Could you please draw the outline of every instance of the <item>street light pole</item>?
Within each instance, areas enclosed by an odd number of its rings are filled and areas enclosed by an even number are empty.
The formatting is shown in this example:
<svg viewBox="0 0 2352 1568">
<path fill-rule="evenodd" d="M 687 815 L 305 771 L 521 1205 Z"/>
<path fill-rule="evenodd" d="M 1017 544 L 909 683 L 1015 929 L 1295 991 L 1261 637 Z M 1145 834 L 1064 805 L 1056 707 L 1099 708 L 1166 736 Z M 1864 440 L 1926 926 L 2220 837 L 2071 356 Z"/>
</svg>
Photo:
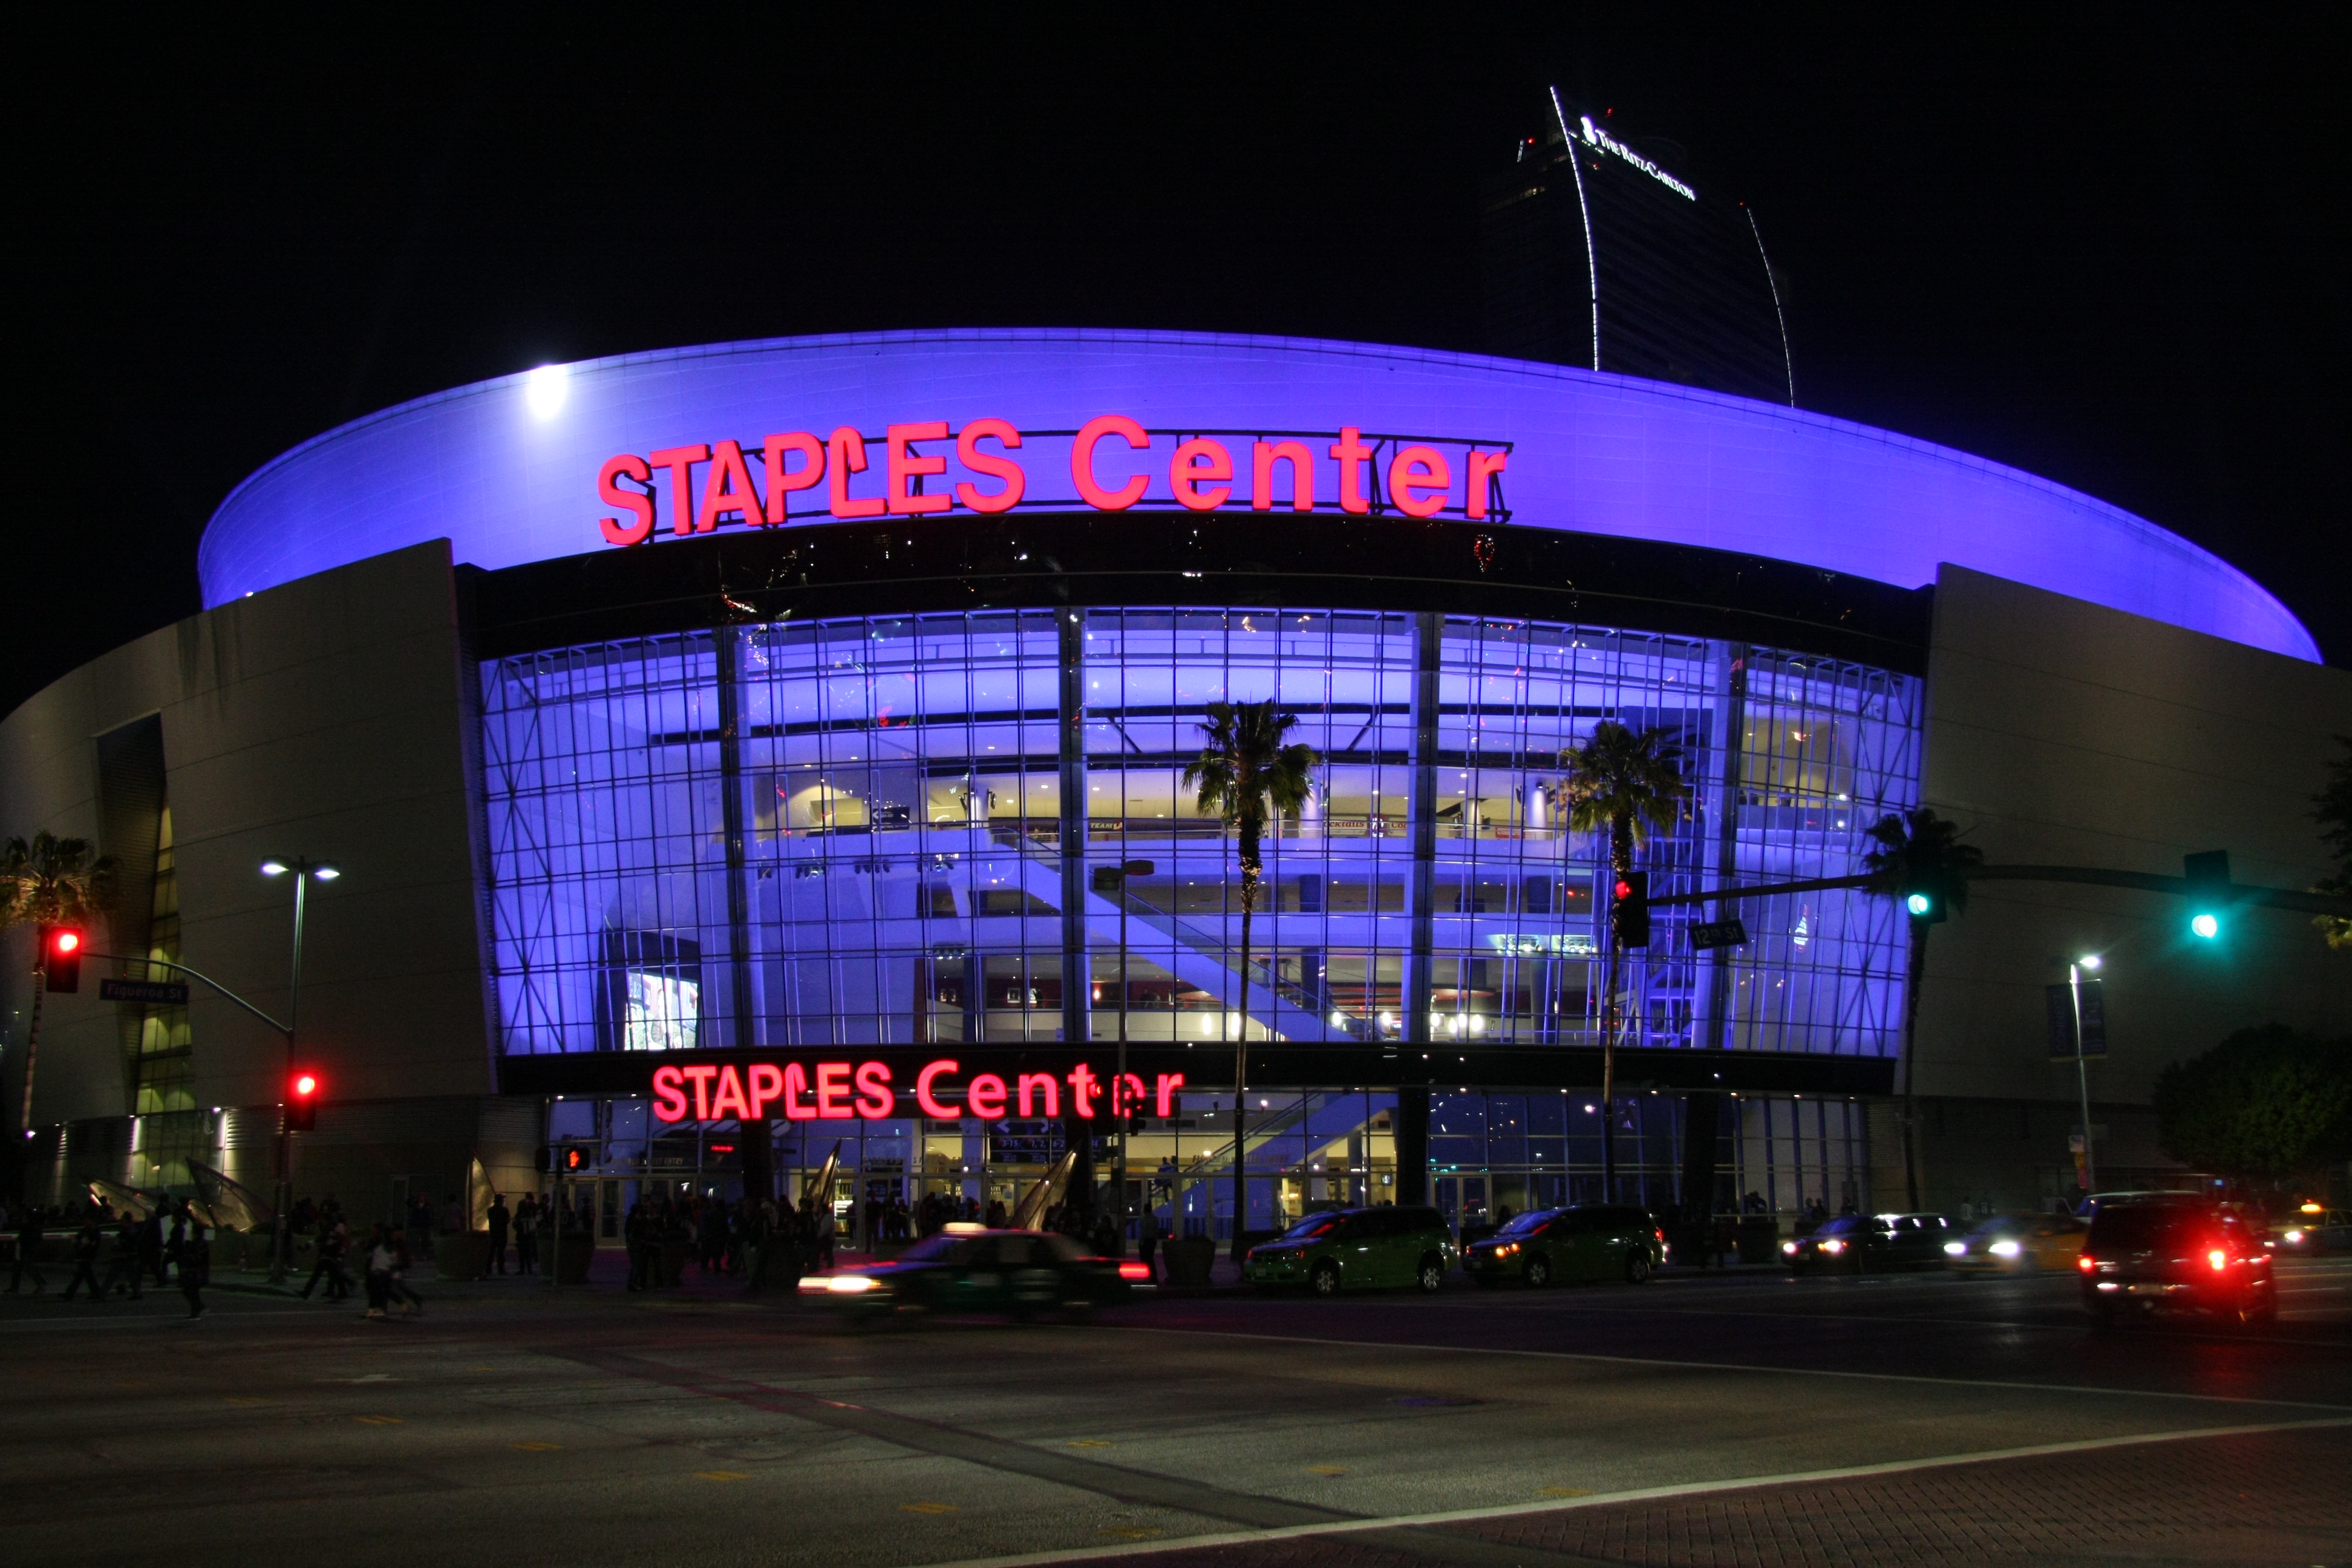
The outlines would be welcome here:
<svg viewBox="0 0 2352 1568">
<path fill-rule="evenodd" d="M 283 1283 L 288 1272 L 291 1196 L 291 1168 L 290 1118 L 282 1094 L 294 1067 L 308 886 L 313 878 L 322 881 L 335 880 L 341 874 L 337 868 L 300 858 L 266 860 L 260 868 L 265 877 L 294 874 L 294 902 L 288 1022 L 284 1029 L 285 1058 L 281 1072 L 280 1121 L 275 1145 L 273 1258 L 268 1278 L 273 1284 Z"/>
<path fill-rule="evenodd" d="M 2100 961 L 2094 955 L 2069 964 L 2069 984 L 2073 1014 L 2074 1057 L 2078 1076 L 2078 1090 L 2083 1135 L 2084 1192 L 2086 1196 L 2096 1190 L 2095 1167 L 2084 1043 L 2081 989 L 2081 973 L 2085 967 L 2096 969 Z"/>
<path fill-rule="evenodd" d="M 1128 921 L 1128 882 L 1130 878 L 1151 875 L 1156 868 L 1151 860 L 1123 860 L 1119 866 L 1097 868 L 1095 879 L 1097 890 L 1110 892 L 1118 900 L 1118 968 L 1119 1004 L 1118 1011 L 1117 1060 L 1113 1081 L 1112 1106 L 1118 1116 L 1118 1140 L 1115 1162 L 1116 1208 L 1119 1225 L 1120 1254 L 1124 1254 L 1126 1223 L 1128 1219 L 1128 1127 L 1134 1107 L 1124 1104 L 1128 1067 L 1129 990 Z"/>
</svg>

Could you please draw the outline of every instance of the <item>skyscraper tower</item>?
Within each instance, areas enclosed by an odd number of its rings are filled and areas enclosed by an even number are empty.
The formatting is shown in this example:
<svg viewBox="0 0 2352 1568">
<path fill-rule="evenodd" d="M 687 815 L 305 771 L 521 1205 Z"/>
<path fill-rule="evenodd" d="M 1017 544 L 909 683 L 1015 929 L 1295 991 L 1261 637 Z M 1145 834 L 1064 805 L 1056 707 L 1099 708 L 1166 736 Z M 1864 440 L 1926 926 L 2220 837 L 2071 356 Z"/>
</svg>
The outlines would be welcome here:
<svg viewBox="0 0 2352 1568">
<path fill-rule="evenodd" d="M 1768 401 L 1795 404 L 1793 366 L 1779 289 L 1752 211 L 1720 191 L 1698 188 L 1672 166 L 1679 148 L 1614 133 L 1609 112 L 1579 110 L 1551 90 L 1542 132 L 1521 140 L 1511 169 L 1489 181 L 1481 209 L 1486 344 L 1491 352 L 1688 384 Z"/>
</svg>

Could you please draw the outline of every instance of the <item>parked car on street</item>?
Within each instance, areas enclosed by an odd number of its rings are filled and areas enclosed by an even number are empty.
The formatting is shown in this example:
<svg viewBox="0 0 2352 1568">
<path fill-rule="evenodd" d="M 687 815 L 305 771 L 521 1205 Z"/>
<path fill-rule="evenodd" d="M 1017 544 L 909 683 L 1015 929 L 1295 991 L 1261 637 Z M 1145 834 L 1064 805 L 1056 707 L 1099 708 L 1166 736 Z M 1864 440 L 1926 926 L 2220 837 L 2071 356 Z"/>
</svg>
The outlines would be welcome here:
<svg viewBox="0 0 2352 1568">
<path fill-rule="evenodd" d="M 1265 1289 L 1304 1285 L 1319 1296 L 1330 1296 L 1346 1289 L 1413 1285 L 1426 1293 L 1437 1291 L 1460 1252 L 1438 1209 L 1386 1205 L 1309 1215 L 1279 1237 L 1249 1249 L 1243 1270 L 1245 1282 Z"/>
<path fill-rule="evenodd" d="M 1069 1237 L 1055 1233 L 1000 1230 L 957 1225 L 918 1242 L 891 1261 L 802 1279 L 800 1297 L 858 1316 L 881 1316 L 905 1311 L 1008 1313 L 1018 1318 L 1054 1310 L 1070 1317 L 1128 1298 L 1134 1283 L 1149 1279 L 1148 1268 L 1139 1261 L 1118 1261 L 1092 1255 Z"/>
<path fill-rule="evenodd" d="M 2111 1202 L 2101 1205 L 2077 1262 L 2084 1302 L 2103 1327 L 2126 1311 L 2189 1310 L 2252 1324 L 2274 1320 L 2278 1309 L 2267 1238 L 2237 1215 L 2198 1194 L 2168 1194 L 2128 1202 Z"/>
<path fill-rule="evenodd" d="M 1496 1286 L 1515 1280 L 1534 1289 L 1555 1283 L 1620 1279 L 1637 1284 L 1646 1282 L 1669 1252 L 1662 1228 L 1645 1208 L 1593 1205 L 1530 1212 L 1517 1217 L 1493 1237 L 1472 1243 L 1463 1250 L 1465 1273 L 1483 1286 Z"/>
<path fill-rule="evenodd" d="M 1964 1236 L 1943 1245 L 1948 1267 L 1965 1275 L 1981 1273 L 2015 1273 L 2073 1268 L 2088 1230 L 2087 1223 L 2064 1215 L 2042 1214 L 1995 1215 L 1978 1224 Z"/>
<path fill-rule="evenodd" d="M 1944 1245 L 1954 1229 L 1948 1217 L 1936 1212 L 1835 1216 L 1810 1235 L 1782 1244 L 1782 1256 L 1793 1272 L 1837 1271 L 1865 1272 L 1945 1266 Z"/>
</svg>

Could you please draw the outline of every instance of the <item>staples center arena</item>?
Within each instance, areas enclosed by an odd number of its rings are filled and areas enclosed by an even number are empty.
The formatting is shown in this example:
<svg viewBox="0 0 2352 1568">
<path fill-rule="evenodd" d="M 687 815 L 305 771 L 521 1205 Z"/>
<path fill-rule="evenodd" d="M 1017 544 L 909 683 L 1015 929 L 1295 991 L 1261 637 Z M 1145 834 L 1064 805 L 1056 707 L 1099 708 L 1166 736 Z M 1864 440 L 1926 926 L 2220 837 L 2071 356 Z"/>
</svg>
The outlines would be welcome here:
<svg viewBox="0 0 2352 1568">
<path fill-rule="evenodd" d="M 0 825 L 84 835 L 120 861 L 125 893 L 94 951 L 176 960 L 285 1016 L 293 899 L 263 861 L 333 866 L 308 892 L 296 1052 L 327 1084 L 316 1130 L 296 1138 L 297 1187 L 369 1213 L 459 1190 L 477 1158 L 501 1191 L 534 1188 L 543 1146 L 573 1148 L 606 1232 L 638 1193 L 764 1186 L 842 1152 L 838 1197 L 1015 1196 L 1069 1150 L 1107 1181 L 1123 1034 L 1131 1189 L 1173 1228 L 1230 1233 L 1234 1041 L 1247 1037 L 1247 1228 L 1335 1202 L 1433 1201 L 1457 1219 L 1599 1196 L 1603 1119 L 1615 1118 L 1626 1196 L 1651 1204 L 1902 1205 L 1898 1071 L 1908 927 L 1890 900 L 1850 889 L 1657 911 L 1651 945 L 1629 952 L 1616 1102 L 1600 1103 L 1606 847 L 1562 822 L 1559 755 L 1605 719 L 1663 731 L 1681 750 L 1690 801 L 1640 852 L 1654 894 L 1858 872 L 1874 821 L 1924 803 L 1963 823 L 1990 858 L 2177 872 L 2183 852 L 2227 847 L 2240 881 L 2302 887 L 2319 868 L 2305 806 L 2352 694 L 2280 602 L 2225 563 L 2134 515 L 1992 462 L 1769 402 L 1565 365 L 1340 342 L 1118 331 L 945 331 L 731 343 L 551 367 L 418 400 L 327 433 L 255 472 L 219 508 L 200 547 L 205 612 L 108 654 L 44 690 L 0 725 Z M 2029 1205 L 2074 1190 L 2075 1068 L 2051 1059 L 2044 991 L 2076 952 L 2105 953 L 2108 1054 L 2089 1069 L 2105 1181 L 2167 1179 L 2146 1104 L 2155 1072 L 2248 1023 L 2340 1019 L 2352 998 L 2300 915 L 2242 910 L 2218 943 L 2197 943 L 2174 900 L 2095 889 L 1986 884 L 1930 945 L 1915 1076 L 1927 1202 Z M 185 1006 L 103 999 L 97 979 L 147 972 L 94 960 L 78 992 L 45 1001 L 27 1144 L 39 1190 L 186 1184 L 195 1163 L 268 1190 L 285 1039 L 199 984 Z M 1235 839 L 1181 783 L 1213 702 L 1273 699 L 1318 755 L 1310 798 L 1271 829 L 1244 971 Z M 8 1114 L 23 1115 L 30 938 L 16 934 L 5 977 Z M 1744 943 L 1695 948 L 1690 925 L 1737 913 Z"/>
</svg>

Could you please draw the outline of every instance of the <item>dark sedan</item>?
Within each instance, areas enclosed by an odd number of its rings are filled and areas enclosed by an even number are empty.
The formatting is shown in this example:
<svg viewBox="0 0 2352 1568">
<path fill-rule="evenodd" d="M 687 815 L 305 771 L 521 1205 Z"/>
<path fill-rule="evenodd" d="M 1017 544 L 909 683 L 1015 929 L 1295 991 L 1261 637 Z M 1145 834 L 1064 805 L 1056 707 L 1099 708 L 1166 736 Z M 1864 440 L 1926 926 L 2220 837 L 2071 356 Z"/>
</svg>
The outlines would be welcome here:
<svg viewBox="0 0 2352 1568">
<path fill-rule="evenodd" d="M 1913 1268 L 1941 1268 L 1946 1264 L 1945 1243 L 1954 1236 L 1949 1219 L 1938 1213 L 1840 1215 L 1826 1221 L 1811 1234 L 1782 1244 L 1783 1259 L 1794 1272 L 1844 1270 L 1857 1273 Z"/>
<path fill-rule="evenodd" d="M 1585 1205 L 1556 1210 L 1537 1211 L 1514 1219 L 1494 1237 L 1476 1241 L 1463 1250 L 1465 1273 L 1482 1285 L 1491 1286 L 1515 1280 L 1535 1289 L 1552 1283 L 1614 1279 L 1643 1284 L 1665 1259 L 1667 1250 L 1661 1229 L 1646 1209 L 1617 1205 Z"/>
<path fill-rule="evenodd" d="M 1135 1282 L 1150 1279 L 1145 1264 L 1096 1257 L 1066 1237 L 1052 1233 L 989 1230 L 958 1226 L 916 1243 L 893 1261 L 803 1279 L 800 1297 L 859 1316 L 881 1317 L 900 1312 L 988 1312 L 1024 1318 L 1047 1311 L 1074 1317 L 1129 1297 Z"/>
<path fill-rule="evenodd" d="M 2276 1317 L 2277 1302 L 2267 1238 L 2220 1205 L 2191 1194 L 2104 1205 L 2097 1213 L 2078 1262 L 2084 1302 L 2100 1325 L 2111 1324 L 2121 1311 L 2189 1310 L 2244 1323 L 2268 1322 Z"/>
</svg>

